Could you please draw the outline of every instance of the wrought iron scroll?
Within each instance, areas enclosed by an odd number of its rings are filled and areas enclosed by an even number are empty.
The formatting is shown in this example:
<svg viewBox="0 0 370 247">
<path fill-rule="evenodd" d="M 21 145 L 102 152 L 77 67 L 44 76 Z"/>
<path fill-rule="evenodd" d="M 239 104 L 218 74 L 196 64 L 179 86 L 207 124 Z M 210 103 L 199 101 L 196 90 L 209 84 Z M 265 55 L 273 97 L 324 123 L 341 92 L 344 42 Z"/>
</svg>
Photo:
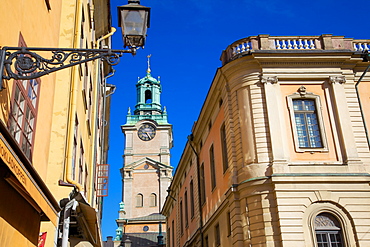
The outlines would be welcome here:
<svg viewBox="0 0 370 247">
<path fill-rule="evenodd" d="M 114 65 L 118 64 L 123 53 L 135 53 L 135 50 L 121 50 L 99 49 L 70 49 L 48 48 L 9 47 L 5 47 L 1 50 L 0 57 L 1 61 L 0 68 L 0 72 L 2 75 L 2 79 L 9 79 L 26 80 L 38 78 L 56 71 L 79 64 L 88 62 L 100 58 L 105 61 L 110 65 Z M 34 52 L 36 51 L 42 52 L 47 51 L 51 52 L 51 58 L 45 58 Z M 6 74 L 2 72 L 5 68 Z"/>
</svg>

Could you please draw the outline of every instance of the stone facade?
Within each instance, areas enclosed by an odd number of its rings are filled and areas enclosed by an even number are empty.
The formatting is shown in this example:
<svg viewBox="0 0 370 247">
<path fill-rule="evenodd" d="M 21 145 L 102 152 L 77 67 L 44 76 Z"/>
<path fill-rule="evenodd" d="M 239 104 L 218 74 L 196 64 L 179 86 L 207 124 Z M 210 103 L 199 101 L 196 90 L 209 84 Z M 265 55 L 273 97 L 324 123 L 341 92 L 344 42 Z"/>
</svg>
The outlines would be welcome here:
<svg viewBox="0 0 370 247">
<path fill-rule="evenodd" d="M 329 35 L 290 37 L 274 37 L 267 35 L 259 35 L 236 41 L 223 52 L 221 58 L 223 65 L 217 71 L 198 120 L 195 124 L 170 188 L 170 194 L 165 203 L 163 211 L 167 218 L 167 246 L 306 246 L 322 246 L 326 243 L 340 243 L 344 246 L 370 246 L 370 212 L 370 156 L 367 129 L 370 122 L 368 91 L 370 87 L 370 75 L 361 76 L 369 64 L 366 53 L 370 46 L 370 40 L 356 40 Z"/>
<path fill-rule="evenodd" d="M 121 126 L 122 131 L 125 135 L 124 164 L 121 170 L 122 180 L 122 205 L 119 218 L 116 220 L 118 227 L 115 240 L 115 246 L 118 246 L 122 240 L 130 239 L 133 247 L 140 246 L 150 246 L 157 245 L 158 239 L 158 235 L 165 236 L 165 218 L 160 213 L 166 197 L 168 188 L 172 180 L 172 172 L 173 168 L 170 164 L 170 150 L 172 147 L 172 125 L 167 122 L 167 114 L 160 102 L 161 86 L 160 81 L 151 76 L 149 61 L 147 75 L 138 81 L 136 85 L 138 93 L 137 103 L 133 115 L 129 109 L 126 124 Z"/>
</svg>

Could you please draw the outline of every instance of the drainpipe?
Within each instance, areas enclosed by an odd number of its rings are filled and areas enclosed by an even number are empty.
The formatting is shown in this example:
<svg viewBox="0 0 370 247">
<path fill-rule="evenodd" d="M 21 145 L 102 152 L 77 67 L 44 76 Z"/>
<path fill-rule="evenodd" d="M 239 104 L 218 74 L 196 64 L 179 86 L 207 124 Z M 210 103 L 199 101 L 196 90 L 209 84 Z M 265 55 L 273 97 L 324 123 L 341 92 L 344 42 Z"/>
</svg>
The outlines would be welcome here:
<svg viewBox="0 0 370 247">
<path fill-rule="evenodd" d="M 186 138 L 188 138 L 188 142 L 191 148 L 196 156 L 197 173 L 198 193 L 199 215 L 200 213 L 199 220 L 199 227 L 201 243 L 201 247 L 205 246 L 204 245 L 203 232 L 202 210 L 201 196 L 200 179 L 200 171 L 199 156 L 192 144 L 194 138 L 193 134 L 191 134 Z M 204 194 L 203 196 L 205 196 Z"/>
<path fill-rule="evenodd" d="M 74 139 L 74 127 L 76 119 L 77 95 L 78 81 L 76 70 L 74 66 L 71 71 L 71 81 L 70 98 L 69 102 L 70 102 L 69 108 L 68 119 L 69 119 L 67 133 L 67 137 L 66 158 L 65 162 L 66 166 L 66 181 L 71 184 L 75 185 L 78 191 L 83 191 L 83 186 L 73 179 L 71 174 L 72 168 L 73 145 Z M 80 34 L 80 25 L 82 18 L 82 0 L 76 0 L 76 14 L 74 30 L 73 45 L 74 49 L 77 46 Z"/>
<path fill-rule="evenodd" d="M 109 75 L 103 78 L 103 82 L 101 84 L 101 79 L 100 74 L 101 76 L 102 66 L 101 59 L 94 61 L 95 65 L 95 80 L 97 84 L 95 88 L 94 99 L 98 100 L 98 90 L 101 85 L 103 89 L 102 95 L 103 101 L 103 114 L 102 118 L 105 124 L 105 112 L 106 90 L 106 79 L 113 75 Z M 95 136 L 91 149 L 94 150 L 91 157 L 93 162 L 97 162 L 97 143 L 96 132 L 98 123 L 95 121 L 94 127 L 92 130 L 92 136 Z M 107 34 L 97 40 L 95 44 L 95 48 L 101 48 L 101 42 L 106 39 L 112 36 L 116 31 L 115 27 L 111 27 L 111 31 Z M 90 184 L 94 185 L 97 178 L 96 169 L 96 165 L 92 165 L 92 175 L 90 179 Z M 92 114 L 92 121 L 97 118 L 97 115 L 99 111 L 97 102 L 94 112 Z M 103 163 L 103 156 L 104 140 L 101 148 L 99 164 Z M 95 200 L 95 194 L 92 192 L 90 196 L 92 204 Z M 96 206 L 93 203 L 92 206 Z M 102 133 L 104 134 L 104 129 Z"/>
<path fill-rule="evenodd" d="M 366 123 L 366 121 L 363 110 L 359 93 L 358 86 L 362 80 L 363 78 L 370 68 L 370 64 L 369 64 L 355 85 L 356 93 L 359 104 L 361 115 L 365 131 L 367 139 L 369 149 L 370 147 L 370 142 L 368 130 Z M 370 60 L 370 54 L 366 53 L 365 54 L 363 62 L 369 62 Z"/>
<path fill-rule="evenodd" d="M 103 129 L 106 125 L 105 114 L 106 98 L 113 94 L 115 90 L 116 87 L 113 85 L 109 85 L 110 88 L 114 88 L 113 89 L 107 96 L 106 91 L 107 85 L 106 80 L 114 75 L 115 71 L 116 70 L 112 69 L 112 72 L 103 78 L 103 106 L 102 104 L 103 112 L 103 117 L 102 115 L 103 123 Z M 111 32 L 102 37 L 97 40 L 96 45 L 95 43 L 96 48 L 100 48 L 101 44 L 100 44 L 102 40 L 106 39 L 112 36 L 116 31 L 117 30 L 113 27 L 111 27 Z M 103 145 L 102 145 L 100 157 L 100 163 L 104 162 L 103 156 L 104 150 L 104 132 L 103 130 L 102 135 Z M 99 67 L 99 72 L 101 69 L 101 67 Z"/>
<path fill-rule="evenodd" d="M 100 48 L 100 42 L 105 39 L 106 39 L 111 36 L 116 32 L 116 28 L 112 27 L 111 28 L 111 32 L 102 37 L 97 40 L 95 44 L 95 48 Z"/>
</svg>

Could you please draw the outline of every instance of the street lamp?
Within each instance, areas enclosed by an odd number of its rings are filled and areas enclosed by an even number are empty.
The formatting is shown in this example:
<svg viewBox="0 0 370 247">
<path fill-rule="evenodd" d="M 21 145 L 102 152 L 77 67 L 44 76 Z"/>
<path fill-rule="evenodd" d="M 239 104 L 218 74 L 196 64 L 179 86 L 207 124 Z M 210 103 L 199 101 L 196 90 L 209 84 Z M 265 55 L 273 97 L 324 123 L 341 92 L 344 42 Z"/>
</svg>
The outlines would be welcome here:
<svg viewBox="0 0 370 247">
<path fill-rule="evenodd" d="M 3 47 L 0 51 L 0 90 L 3 90 L 2 79 L 8 80 L 12 78 L 18 80 L 26 80 L 35 79 L 59 70 L 101 58 L 110 65 L 114 65 L 118 64 L 123 53 L 130 53 L 135 55 L 138 48 L 143 47 L 145 43 L 146 31 L 149 26 L 149 16 L 150 8 L 140 5 L 140 0 L 128 0 L 128 4 L 123 6 L 118 7 L 119 12 L 119 26 L 122 27 L 122 32 L 124 43 L 124 48 L 128 47 L 130 49 L 124 50 L 98 49 L 78 49 L 56 48 L 40 48 L 18 47 Z M 35 52 L 42 52 L 47 51 L 52 53 L 51 58 L 45 58 Z"/>
<path fill-rule="evenodd" d="M 122 29 L 124 47 L 130 47 L 128 48 L 137 47 L 144 47 L 147 29 L 149 26 L 150 12 L 150 8 L 140 5 L 140 0 L 128 0 L 128 3 L 129 4 L 117 7 L 118 11 L 118 19 L 119 25 Z"/>
</svg>

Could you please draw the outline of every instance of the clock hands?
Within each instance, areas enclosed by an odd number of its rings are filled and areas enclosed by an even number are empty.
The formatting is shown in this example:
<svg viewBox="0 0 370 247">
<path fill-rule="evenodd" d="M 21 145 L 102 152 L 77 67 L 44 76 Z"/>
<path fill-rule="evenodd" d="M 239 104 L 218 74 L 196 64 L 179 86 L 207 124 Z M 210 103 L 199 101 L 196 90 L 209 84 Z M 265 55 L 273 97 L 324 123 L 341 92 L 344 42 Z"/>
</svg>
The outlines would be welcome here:
<svg viewBox="0 0 370 247">
<path fill-rule="evenodd" d="M 152 139 L 152 136 L 148 134 L 150 133 L 146 132 L 144 133 L 149 137 L 147 138 Z"/>
<path fill-rule="evenodd" d="M 154 127 L 148 124 L 141 126 L 138 131 L 139 137 L 141 139 L 145 141 L 147 141 L 152 140 L 155 136 L 156 135 Z"/>
</svg>

